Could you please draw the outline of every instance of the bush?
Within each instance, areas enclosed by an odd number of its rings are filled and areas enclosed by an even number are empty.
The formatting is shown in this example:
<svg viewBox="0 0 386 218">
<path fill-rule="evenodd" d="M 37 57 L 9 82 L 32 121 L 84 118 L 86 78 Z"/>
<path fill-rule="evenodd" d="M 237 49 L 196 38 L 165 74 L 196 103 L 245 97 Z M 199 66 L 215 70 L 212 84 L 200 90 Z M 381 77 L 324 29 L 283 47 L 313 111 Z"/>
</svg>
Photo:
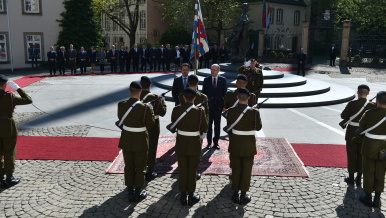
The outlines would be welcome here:
<svg viewBox="0 0 386 218">
<path fill-rule="evenodd" d="M 269 55 L 269 57 L 277 58 L 278 55 L 277 54 L 275 51 L 271 51 Z"/>
<path fill-rule="evenodd" d="M 353 61 L 354 62 L 362 62 L 362 57 L 358 54 L 354 56 Z"/>
<path fill-rule="evenodd" d="M 191 32 L 189 32 L 181 25 L 175 24 L 171 26 L 168 31 L 165 32 L 162 36 L 160 42 L 162 44 L 166 44 L 168 43 L 172 45 L 185 44 L 191 44 L 192 40 L 192 36 Z"/>
<path fill-rule="evenodd" d="M 283 52 L 279 52 L 277 55 L 278 58 L 284 58 L 284 56 Z"/>
<path fill-rule="evenodd" d="M 380 62 L 380 61 L 379 57 L 375 56 L 371 62 L 373 64 L 379 64 Z"/>
</svg>

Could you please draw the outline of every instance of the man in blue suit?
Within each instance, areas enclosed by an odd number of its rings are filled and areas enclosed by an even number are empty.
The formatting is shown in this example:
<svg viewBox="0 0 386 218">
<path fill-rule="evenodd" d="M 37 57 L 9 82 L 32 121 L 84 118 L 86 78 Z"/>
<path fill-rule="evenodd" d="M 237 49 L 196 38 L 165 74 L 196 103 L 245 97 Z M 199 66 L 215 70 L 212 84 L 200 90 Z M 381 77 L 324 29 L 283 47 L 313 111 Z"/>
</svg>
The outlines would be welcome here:
<svg viewBox="0 0 386 218">
<path fill-rule="evenodd" d="M 220 66 L 217 64 L 213 64 L 211 67 L 211 76 L 206 77 L 204 80 L 202 93 L 207 95 L 208 99 L 213 99 L 209 103 L 209 126 L 207 136 L 207 140 L 208 144 L 206 148 L 209 149 L 213 147 L 211 147 L 212 141 L 212 125 L 214 122 L 214 127 L 213 148 L 220 149 L 218 142 L 220 135 L 221 114 L 224 106 L 224 101 L 225 95 L 227 91 L 227 83 L 224 77 L 217 75 L 220 71 Z"/>
</svg>

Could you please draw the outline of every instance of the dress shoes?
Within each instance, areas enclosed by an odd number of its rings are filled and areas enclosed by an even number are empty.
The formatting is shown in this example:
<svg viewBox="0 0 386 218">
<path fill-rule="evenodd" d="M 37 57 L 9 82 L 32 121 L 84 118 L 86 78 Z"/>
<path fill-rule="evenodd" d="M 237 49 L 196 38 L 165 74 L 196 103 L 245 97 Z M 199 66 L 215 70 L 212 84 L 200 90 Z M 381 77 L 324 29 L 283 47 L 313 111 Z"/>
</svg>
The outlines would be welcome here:
<svg viewBox="0 0 386 218">
<path fill-rule="evenodd" d="M 215 149 L 220 150 L 220 146 L 217 144 L 216 144 L 212 147 Z"/>
<path fill-rule="evenodd" d="M 373 205 L 372 198 L 371 200 L 371 195 L 370 193 L 366 193 L 366 194 L 360 197 L 359 198 L 360 201 L 367 206 L 372 207 Z"/>
<path fill-rule="evenodd" d="M 138 187 L 136 187 L 135 192 L 134 198 L 134 202 L 139 202 L 146 198 L 147 194 L 147 192 Z"/>
<path fill-rule="evenodd" d="M 250 202 L 251 200 L 251 196 L 243 192 L 242 192 L 240 197 L 240 201 L 239 203 L 240 205 L 244 205 Z"/>
<path fill-rule="evenodd" d="M 211 149 L 212 148 L 211 144 L 208 144 L 206 147 L 206 149 Z"/>
<path fill-rule="evenodd" d="M 196 180 L 199 180 L 201 177 L 201 173 L 197 173 L 196 176 Z"/>
<path fill-rule="evenodd" d="M 9 177 L 7 175 L 7 178 L 5 182 L 5 187 L 7 188 L 17 184 L 21 181 L 20 180 L 19 178 L 14 178 L 13 176 Z"/>
<path fill-rule="evenodd" d="M 153 171 L 154 170 L 149 170 L 151 171 L 146 172 L 145 176 L 147 181 L 150 181 L 155 179 L 158 175 L 158 173 Z"/>
<path fill-rule="evenodd" d="M 192 206 L 193 205 L 199 202 L 200 200 L 200 196 L 198 194 L 190 193 L 189 192 L 188 201 L 188 205 Z"/>
<path fill-rule="evenodd" d="M 180 201 L 182 205 L 188 205 L 188 200 L 186 192 L 182 192 L 181 194 Z"/>
<path fill-rule="evenodd" d="M 348 184 L 350 185 L 354 185 L 354 179 L 349 177 L 345 177 L 344 181 Z"/>
<path fill-rule="evenodd" d="M 232 203 L 239 204 L 240 202 L 240 198 L 238 192 L 234 192 L 234 195 L 233 193 L 231 200 L 234 202 Z"/>
</svg>

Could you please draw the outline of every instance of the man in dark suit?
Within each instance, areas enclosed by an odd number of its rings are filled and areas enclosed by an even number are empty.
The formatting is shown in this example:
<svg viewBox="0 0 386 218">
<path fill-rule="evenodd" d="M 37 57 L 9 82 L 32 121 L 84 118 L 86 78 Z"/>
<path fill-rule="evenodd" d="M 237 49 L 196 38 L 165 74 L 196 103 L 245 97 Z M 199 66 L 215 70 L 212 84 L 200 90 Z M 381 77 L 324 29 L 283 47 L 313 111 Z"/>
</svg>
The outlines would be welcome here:
<svg viewBox="0 0 386 218">
<path fill-rule="evenodd" d="M 216 44 L 215 43 L 212 49 L 210 49 L 210 55 L 212 59 L 212 64 L 216 64 L 218 63 L 219 51 L 219 50 Z"/>
<path fill-rule="evenodd" d="M 166 57 L 167 53 L 166 50 L 162 44 L 159 49 L 157 51 L 158 68 L 158 70 L 159 72 L 162 64 L 162 71 L 165 71 L 165 67 Z"/>
<path fill-rule="evenodd" d="M 166 44 L 165 53 L 166 51 L 165 58 L 166 70 L 169 71 L 170 71 L 170 63 L 172 59 L 173 61 L 172 52 L 170 46 L 170 44 Z"/>
<path fill-rule="evenodd" d="M 119 60 L 120 72 L 125 72 L 124 70 L 125 66 L 126 54 L 126 49 L 125 51 L 124 46 L 121 46 L 121 48 L 118 52 L 119 56 Z"/>
<path fill-rule="evenodd" d="M 148 50 L 146 45 L 143 45 L 141 51 L 140 49 L 141 63 L 141 71 L 142 71 L 146 72 L 146 65 L 149 59 L 149 57 Z"/>
<path fill-rule="evenodd" d="M 190 63 L 190 55 L 191 51 L 189 47 L 189 45 L 185 45 L 183 49 L 180 49 L 182 60 L 183 58 L 183 63 Z"/>
<path fill-rule="evenodd" d="M 157 49 L 154 45 L 154 43 L 150 49 L 149 48 L 148 54 L 149 52 L 149 56 L 148 60 L 149 58 L 150 71 L 153 71 L 153 68 L 155 72 L 156 71 L 157 61 Z"/>
<path fill-rule="evenodd" d="M 133 62 L 133 72 L 138 72 L 139 70 L 139 59 L 140 53 L 138 47 L 137 49 L 137 44 L 134 44 L 134 47 L 130 50 L 130 54 Z"/>
<path fill-rule="evenodd" d="M 79 62 L 81 74 L 87 73 L 86 72 L 87 62 L 89 58 L 88 59 L 88 54 L 84 49 L 84 47 L 81 47 L 81 52 L 80 50 L 78 57 L 79 55 Z"/>
<path fill-rule="evenodd" d="M 66 53 L 65 48 L 66 47 L 62 46 L 61 45 L 60 50 L 57 55 L 58 66 L 60 75 L 64 75 L 65 73 L 66 56 Z"/>
<path fill-rule="evenodd" d="M 110 63 L 111 73 L 116 72 L 117 70 L 117 64 L 118 52 L 115 48 L 115 45 L 112 45 L 111 50 L 109 52 L 110 59 Z"/>
<path fill-rule="evenodd" d="M 303 48 L 301 48 L 301 50 L 297 57 L 297 65 L 298 63 L 297 75 L 301 74 L 300 73 L 300 68 L 302 71 L 303 77 L 305 76 L 305 72 L 304 68 L 306 63 L 307 56 L 304 52 Z"/>
<path fill-rule="evenodd" d="M 224 107 L 224 98 L 226 94 L 227 90 L 227 83 L 224 77 L 217 75 L 220 71 L 220 66 L 217 64 L 213 64 L 211 68 L 211 76 L 206 77 L 204 80 L 202 92 L 207 95 L 208 99 L 213 99 L 209 103 L 209 126 L 207 136 L 207 143 L 208 141 L 207 149 L 211 148 L 212 140 L 212 125 L 214 121 L 214 131 L 213 144 L 214 144 L 213 148 L 220 149 L 218 142 L 220 136 L 220 132 L 221 114 Z"/>
<path fill-rule="evenodd" d="M 70 45 L 70 49 L 68 51 L 68 58 L 70 66 L 71 74 L 76 74 L 76 51 L 77 50 L 73 49 L 73 45 L 71 43 Z M 63 74 L 64 76 L 64 71 Z"/>
<path fill-rule="evenodd" d="M 180 76 L 174 79 L 172 89 L 172 95 L 176 106 L 180 104 L 179 99 L 179 95 L 184 89 L 188 87 L 188 79 L 189 69 L 190 67 L 188 63 L 183 63 L 181 67 L 181 70 L 182 76 Z"/>
<path fill-rule="evenodd" d="M 330 60 L 330 66 L 335 66 L 335 62 L 337 54 L 337 49 L 335 45 L 336 44 L 332 44 L 329 50 Z"/>
<path fill-rule="evenodd" d="M 51 45 L 50 50 L 47 54 L 49 68 L 50 76 L 57 74 L 56 73 L 56 51 L 54 51 L 54 47 L 52 46 Z"/>
<path fill-rule="evenodd" d="M 126 60 L 125 59 L 126 63 L 126 72 L 130 72 L 131 60 L 132 58 L 129 47 L 126 47 L 126 51 L 125 55 L 126 54 L 125 58 Z"/>
<path fill-rule="evenodd" d="M 37 59 L 41 58 L 40 57 L 40 49 L 35 47 L 35 44 L 31 44 L 31 47 L 29 49 L 29 54 L 32 64 L 32 69 L 34 65 L 35 62 L 35 68 L 38 68 L 37 62 Z"/>
</svg>

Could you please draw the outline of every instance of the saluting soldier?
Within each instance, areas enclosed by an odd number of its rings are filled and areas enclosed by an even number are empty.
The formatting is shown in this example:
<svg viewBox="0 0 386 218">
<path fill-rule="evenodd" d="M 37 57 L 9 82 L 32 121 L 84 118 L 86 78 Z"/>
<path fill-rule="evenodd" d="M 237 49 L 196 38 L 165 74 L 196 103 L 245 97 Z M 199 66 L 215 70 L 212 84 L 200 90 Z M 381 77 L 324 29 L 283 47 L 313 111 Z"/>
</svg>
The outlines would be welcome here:
<svg viewBox="0 0 386 218">
<path fill-rule="evenodd" d="M 229 133 L 229 146 L 228 151 L 230 154 L 230 163 L 232 171 L 232 183 L 231 188 L 233 192 L 232 200 L 234 203 L 245 204 L 251 201 L 251 196 L 246 193 L 249 189 L 254 156 L 257 154 L 256 149 L 255 131 L 259 131 L 262 127 L 260 115 L 258 109 L 248 107 L 248 100 L 251 93 L 245 88 L 237 88 L 239 104 L 229 109 L 227 117 L 227 126 L 223 128 L 232 128 L 231 133 Z M 241 191 L 241 195 L 239 195 L 239 191 Z M 241 116 L 238 122 L 236 121 Z"/>
<path fill-rule="evenodd" d="M 384 190 L 386 163 L 386 159 L 380 159 L 380 154 L 386 151 L 386 91 L 377 92 L 376 101 L 377 108 L 366 111 L 363 115 L 359 122 L 360 128 L 365 130 L 361 132 L 364 136 L 362 142 L 362 147 L 363 179 L 363 188 L 365 195 L 359 198 L 361 202 L 368 206 L 381 207 L 381 202 L 380 195 Z M 372 202 L 372 192 L 375 192 L 374 200 Z"/>
<path fill-rule="evenodd" d="M 125 180 L 125 184 L 128 188 L 129 198 L 129 202 L 137 202 L 143 199 L 147 196 L 147 192 L 141 190 L 144 184 L 145 178 L 147 155 L 149 148 L 149 135 L 147 129 L 153 128 L 155 123 L 152 109 L 148 105 L 139 101 L 142 89 L 141 85 L 137 82 L 131 82 L 129 90 L 131 96 L 128 100 L 122 101 L 118 103 L 118 116 L 119 120 L 122 120 L 123 128 L 118 147 L 122 149 L 125 165 L 124 174 Z M 128 111 L 129 109 L 130 111 L 126 118 L 124 116 Z"/>
<path fill-rule="evenodd" d="M 238 103 L 237 95 L 238 95 L 237 89 L 233 90 L 228 90 L 225 96 L 224 106 L 224 110 L 228 109 L 233 106 L 236 106 Z M 248 82 L 248 80 L 246 76 L 242 74 L 239 74 L 237 77 L 236 84 L 237 88 L 244 88 L 247 86 Z M 248 101 L 248 105 L 251 107 L 257 103 L 257 99 L 255 94 L 251 93 Z"/>
<path fill-rule="evenodd" d="M 200 201 L 200 196 L 194 193 L 196 186 L 196 173 L 200 162 L 202 141 L 201 134 L 207 132 L 208 128 L 208 125 L 205 113 L 203 109 L 199 107 L 195 107 L 194 103 L 197 93 L 194 89 L 188 87 L 184 90 L 183 99 L 187 103 L 176 106 L 173 110 L 171 120 L 174 123 L 181 115 L 185 114 L 177 124 L 176 151 L 178 163 L 179 177 L 179 187 L 181 194 L 180 200 L 182 205 L 192 205 Z"/>
<path fill-rule="evenodd" d="M 32 100 L 30 96 L 15 83 L 12 81 L 8 81 L 7 77 L 1 74 L 0 75 L 0 140 L 0 186 L 5 187 L 9 187 L 16 184 L 20 182 L 20 178 L 15 178 L 13 175 L 15 168 L 16 148 L 16 144 L 18 132 L 15 121 L 13 118 L 14 109 L 16 105 L 20 105 L 31 104 Z M 16 90 L 21 97 L 16 96 L 13 94 L 5 91 L 7 86 L 7 82 L 11 89 Z M 6 180 L 4 180 L 4 175 L 6 175 Z"/>
<path fill-rule="evenodd" d="M 377 107 L 374 103 L 368 101 L 367 97 L 369 94 L 370 89 L 367 85 L 363 84 L 358 86 L 357 94 L 359 99 L 349 102 L 346 107 L 341 114 L 341 118 L 347 121 L 347 128 L 345 137 L 346 143 L 346 148 L 348 164 L 348 170 L 349 176 L 343 180 L 348 184 L 354 184 L 354 181 L 357 186 L 361 186 L 362 172 L 362 167 L 361 140 L 353 140 L 355 135 L 355 131 L 359 126 L 359 121 L 365 111 Z M 354 178 L 354 174 L 357 173 L 355 180 Z"/>
<path fill-rule="evenodd" d="M 252 93 L 256 94 L 257 98 L 258 98 L 261 91 L 262 91 L 263 85 L 264 80 L 262 70 L 258 67 L 257 66 L 258 64 L 255 59 L 251 59 L 250 62 L 249 60 L 250 64 L 249 66 L 244 65 L 242 66 L 238 69 L 238 73 L 246 75 L 248 79 L 248 84 L 246 85 L 246 89 L 247 89 Z"/>
<path fill-rule="evenodd" d="M 153 128 L 148 128 L 149 138 L 149 149 L 147 161 L 147 166 L 146 179 L 149 181 L 155 178 L 158 174 L 154 170 L 156 163 L 156 157 L 158 142 L 160 131 L 160 125 L 159 116 L 163 117 L 166 113 L 167 106 L 164 99 L 158 95 L 151 93 L 150 89 L 152 85 L 150 78 L 146 76 L 142 76 L 141 79 L 142 92 L 141 93 L 140 100 L 144 103 L 152 102 L 151 106 L 153 109 L 154 114 L 155 124 Z"/>
</svg>

